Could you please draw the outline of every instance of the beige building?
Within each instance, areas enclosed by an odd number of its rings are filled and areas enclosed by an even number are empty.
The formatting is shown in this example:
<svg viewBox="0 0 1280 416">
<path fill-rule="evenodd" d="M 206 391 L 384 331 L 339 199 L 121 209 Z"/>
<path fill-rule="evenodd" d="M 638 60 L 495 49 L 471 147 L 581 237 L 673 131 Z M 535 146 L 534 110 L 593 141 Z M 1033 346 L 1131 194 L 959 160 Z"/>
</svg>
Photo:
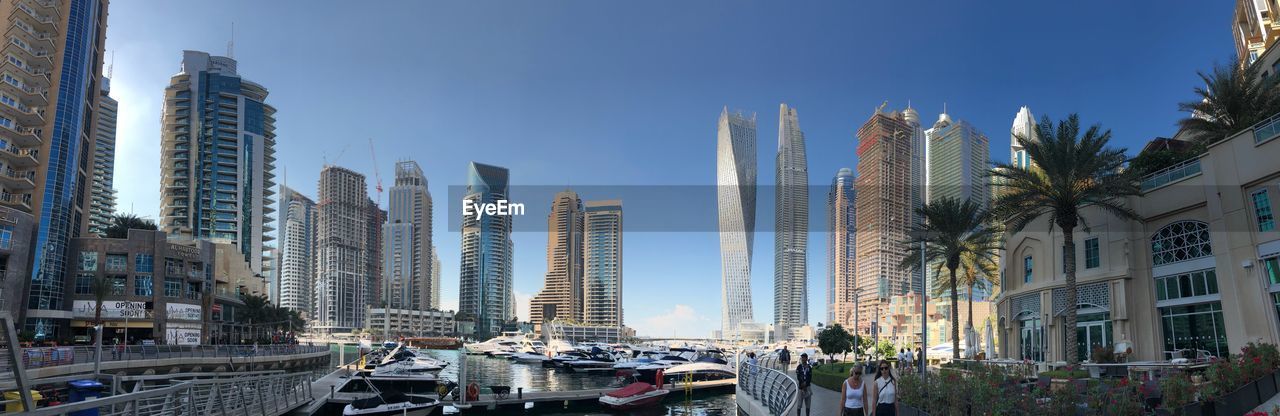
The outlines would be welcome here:
<svg viewBox="0 0 1280 416">
<path fill-rule="evenodd" d="M 583 267 L 582 254 L 584 213 L 581 200 L 575 192 L 567 190 L 556 194 L 548 219 L 547 270 L 542 291 L 531 300 L 530 322 L 540 334 L 544 322 L 557 319 L 581 323 L 583 316 Z"/>
<path fill-rule="evenodd" d="M 432 337 L 451 336 L 455 334 L 454 311 L 399 309 L 371 308 L 367 314 L 366 329 L 374 334 L 384 335 L 388 340 L 399 336 L 410 337 Z"/>
<path fill-rule="evenodd" d="M 1173 351 L 1194 348 L 1219 356 L 1238 351 L 1248 342 L 1280 342 L 1277 314 L 1280 288 L 1280 233 L 1276 230 L 1272 204 L 1280 190 L 1280 126 L 1273 121 L 1260 124 L 1210 146 L 1201 156 L 1147 176 L 1142 181 L 1143 196 L 1130 198 L 1129 203 L 1145 220 L 1127 222 L 1092 209 L 1083 213 L 1089 227 L 1075 230 L 1079 300 L 1076 305 L 1065 305 L 1061 231 L 1052 233 L 1043 219 L 1008 237 L 1002 277 L 1003 292 L 998 304 L 1000 356 L 1018 359 L 1061 361 L 1069 347 L 1085 352 L 1088 348 L 1130 342 L 1136 360 L 1169 359 Z M 1077 307 L 1077 328 L 1063 328 L 1062 313 L 1069 307 Z M 1064 330 L 1077 330 L 1077 346 L 1065 345 Z"/>
<path fill-rule="evenodd" d="M 891 297 L 881 310 L 878 322 L 880 340 L 888 339 L 898 346 L 920 346 L 920 336 L 922 332 L 921 303 L 919 297 L 911 292 L 905 295 Z M 950 298 L 935 298 L 928 301 L 928 342 L 930 346 L 951 342 Z M 981 337 L 993 309 L 990 301 L 974 301 L 972 306 L 975 329 Z M 963 294 L 959 302 L 960 336 L 963 344 L 965 329 L 969 320 L 969 304 Z"/>
<path fill-rule="evenodd" d="M 901 242 L 908 240 L 908 232 L 913 214 L 912 185 L 912 142 L 915 131 L 919 129 L 918 116 L 911 108 L 901 111 L 885 111 L 882 105 L 857 131 L 858 144 L 856 152 L 858 156 L 855 205 L 856 251 L 855 295 L 857 328 L 859 333 L 869 334 L 870 324 L 879 305 L 892 296 L 903 294 L 914 288 L 911 279 L 916 275 L 898 266 L 907 253 Z"/>
<path fill-rule="evenodd" d="M 1237 58 L 1242 66 L 1251 64 L 1258 60 L 1280 36 L 1280 22 L 1276 22 L 1276 13 L 1280 12 L 1280 4 L 1275 0 L 1236 0 L 1232 26 Z"/>
</svg>

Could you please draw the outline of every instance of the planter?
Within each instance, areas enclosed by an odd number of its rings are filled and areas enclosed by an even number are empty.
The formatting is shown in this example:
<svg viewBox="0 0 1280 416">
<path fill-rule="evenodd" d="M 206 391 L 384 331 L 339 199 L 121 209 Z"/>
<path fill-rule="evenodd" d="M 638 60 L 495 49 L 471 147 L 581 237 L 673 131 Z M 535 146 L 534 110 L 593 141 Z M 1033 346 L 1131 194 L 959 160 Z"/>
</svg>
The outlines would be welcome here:
<svg viewBox="0 0 1280 416">
<path fill-rule="evenodd" d="M 1210 402 L 1208 403 L 1200 402 L 1194 402 L 1171 412 L 1172 415 L 1177 416 L 1216 416 L 1214 403 Z"/>
<path fill-rule="evenodd" d="M 928 414 L 921 410 L 910 406 L 899 403 L 900 416 L 928 416 Z"/>
<path fill-rule="evenodd" d="M 1103 371 L 1103 367 L 1093 366 L 1088 366 L 1088 370 L 1090 378 L 1097 379 L 1101 378 Z"/>
<path fill-rule="evenodd" d="M 1257 380 L 1255 382 L 1260 403 L 1263 403 L 1277 394 L 1277 387 L 1274 376 L 1274 373 L 1265 375 Z"/>
<path fill-rule="evenodd" d="M 1249 383 L 1244 386 L 1230 393 L 1214 399 L 1213 406 L 1216 415 L 1243 415 L 1259 405 L 1256 383 Z"/>
</svg>

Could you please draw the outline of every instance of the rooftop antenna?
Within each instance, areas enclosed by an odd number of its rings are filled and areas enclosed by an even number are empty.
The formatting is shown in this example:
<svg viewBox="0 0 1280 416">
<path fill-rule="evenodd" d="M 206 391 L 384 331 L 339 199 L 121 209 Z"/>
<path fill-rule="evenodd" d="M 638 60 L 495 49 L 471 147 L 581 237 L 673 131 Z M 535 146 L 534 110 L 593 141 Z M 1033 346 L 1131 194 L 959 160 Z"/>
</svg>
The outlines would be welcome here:
<svg viewBox="0 0 1280 416">
<path fill-rule="evenodd" d="M 234 51 L 235 31 L 235 27 L 234 22 L 231 22 L 231 37 L 227 44 L 227 57 L 234 59 Z"/>
</svg>

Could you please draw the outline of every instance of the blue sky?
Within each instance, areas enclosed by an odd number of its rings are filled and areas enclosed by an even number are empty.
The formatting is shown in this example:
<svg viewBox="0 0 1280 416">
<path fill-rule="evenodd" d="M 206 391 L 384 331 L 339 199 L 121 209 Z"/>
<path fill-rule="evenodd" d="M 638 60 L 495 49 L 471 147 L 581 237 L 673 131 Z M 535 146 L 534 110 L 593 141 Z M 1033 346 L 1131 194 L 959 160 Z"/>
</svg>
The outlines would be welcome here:
<svg viewBox="0 0 1280 416">
<path fill-rule="evenodd" d="M 1178 117 L 1176 103 L 1190 98 L 1197 71 L 1228 60 L 1233 52 L 1230 28 L 1231 2 L 1082 1 L 1078 2 L 820 2 L 656 1 L 371 2 L 301 1 L 158 2 L 121 0 L 111 4 L 107 47 L 109 61 L 114 52 L 113 95 L 121 102 L 116 176 L 120 210 L 154 216 L 158 210 L 159 117 L 163 88 L 177 71 L 184 48 L 223 54 L 235 23 L 235 53 L 241 74 L 271 89 L 268 101 L 278 109 L 278 167 L 290 185 L 312 195 L 324 159 L 366 173 L 374 185 L 368 138 L 373 138 L 385 187 L 391 186 L 394 160 L 409 158 L 421 163 L 436 201 L 434 234 L 443 264 L 443 301 L 448 308 L 457 303 L 459 235 L 446 229 L 446 213 L 461 207 L 446 197 L 449 186 L 463 184 L 468 160 L 509 167 L 513 185 L 709 185 L 715 182 L 715 121 L 723 105 L 759 114 L 759 184 L 773 184 L 778 105 L 783 101 L 796 108 L 807 139 L 811 185 L 827 184 L 839 168 L 855 166 L 853 132 L 883 100 L 898 109 L 910 102 L 930 124 L 945 103 L 952 117 L 970 121 L 991 138 L 992 159 L 1008 159 L 1008 129 L 1020 105 L 1057 118 L 1073 112 L 1113 130 L 1116 145 L 1136 149 L 1152 137 L 1172 135 Z M 625 235 L 625 322 L 647 335 L 705 336 L 720 323 L 718 239 L 711 232 L 636 232 Z M 516 297 L 525 299 L 540 290 L 545 269 L 545 234 L 516 233 Z M 752 286 L 756 321 L 772 321 L 772 234 L 757 235 Z M 810 244 L 810 319 L 823 320 L 826 238 L 815 233 Z M 760 200 L 759 224 L 772 224 L 772 200 Z M 585 199 L 608 199 L 607 187 L 590 187 Z M 545 217 L 530 215 L 516 220 L 545 223 Z M 549 205 L 549 200 L 520 200 L 529 205 Z"/>
</svg>

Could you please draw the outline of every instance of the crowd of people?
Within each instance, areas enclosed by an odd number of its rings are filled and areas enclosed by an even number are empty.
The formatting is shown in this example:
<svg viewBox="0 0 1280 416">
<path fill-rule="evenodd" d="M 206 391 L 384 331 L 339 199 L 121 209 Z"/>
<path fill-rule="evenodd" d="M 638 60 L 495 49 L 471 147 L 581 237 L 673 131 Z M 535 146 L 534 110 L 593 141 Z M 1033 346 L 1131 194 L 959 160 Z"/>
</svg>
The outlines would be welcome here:
<svg viewBox="0 0 1280 416">
<path fill-rule="evenodd" d="M 887 360 L 879 360 L 873 381 L 865 383 L 861 366 L 853 366 L 840 388 L 840 406 L 843 416 L 896 416 L 898 411 L 897 392 L 897 382 L 891 362 Z M 796 416 L 812 416 L 813 397 L 812 382 L 813 364 L 806 353 L 802 353 L 793 370 L 798 386 Z M 911 368 L 920 351 L 901 349 L 896 356 L 900 372 Z M 791 351 L 785 346 L 777 354 L 778 362 L 786 369 L 791 370 Z M 747 361 L 752 364 L 758 364 L 752 352 Z"/>
</svg>

